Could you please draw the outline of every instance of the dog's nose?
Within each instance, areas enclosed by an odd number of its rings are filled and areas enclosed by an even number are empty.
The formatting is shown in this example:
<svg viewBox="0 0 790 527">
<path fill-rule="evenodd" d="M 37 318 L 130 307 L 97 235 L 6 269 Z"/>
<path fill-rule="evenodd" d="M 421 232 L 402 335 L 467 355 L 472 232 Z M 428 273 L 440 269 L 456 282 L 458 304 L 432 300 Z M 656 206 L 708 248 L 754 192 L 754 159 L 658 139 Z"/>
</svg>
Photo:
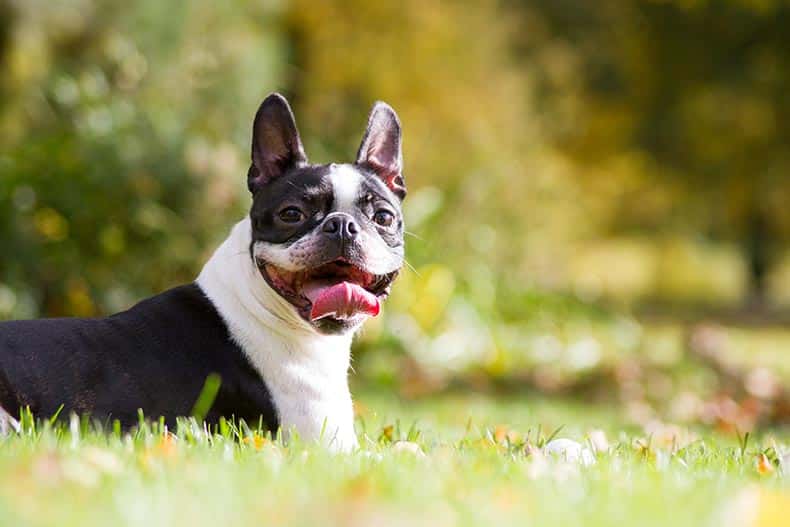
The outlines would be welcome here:
<svg viewBox="0 0 790 527">
<path fill-rule="evenodd" d="M 333 238 L 352 240 L 356 237 L 359 232 L 359 226 L 350 215 L 343 213 L 339 213 L 328 216 L 322 227 L 323 232 Z"/>
</svg>

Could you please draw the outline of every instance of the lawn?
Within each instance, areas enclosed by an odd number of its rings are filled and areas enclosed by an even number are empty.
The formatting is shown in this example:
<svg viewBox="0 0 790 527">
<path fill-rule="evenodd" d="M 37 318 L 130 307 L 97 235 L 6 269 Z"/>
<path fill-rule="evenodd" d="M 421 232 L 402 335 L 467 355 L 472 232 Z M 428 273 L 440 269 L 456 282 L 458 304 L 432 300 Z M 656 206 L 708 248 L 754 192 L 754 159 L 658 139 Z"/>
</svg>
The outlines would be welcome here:
<svg viewBox="0 0 790 527">
<path fill-rule="evenodd" d="M 390 393 L 361 390 L 357 403 L 362 450 L 348 455 L 331 455 L 314 446 L 295 443 L 285 446 L 246 429 L 229 427 L 221 433 L 208 436 L 186 422 L 176 434 L 165 434 L 155 427 L 129 435 L 94 431 L 76 421 L 61 427 L 27 424 L 23 433 L 0 440 L 0 525 L 264 525 L 620 525 L 692 526 L 709 525 L 788 525 L 785 511 L 790 510 L 790 477 L 783 476 L 782 456 L 788 456 L 790 433 L 783 429 L 740 440 L 705 430 L 655 429 L 651 435 L 625 424 L 614 409 L 548 398 L 502 397 L 456 393 L 414 401 L 400 400 Z M 573 439 L 598 450 L 592 466 L 542 455 L 540 447 L 562 425 L 556 436 Z"/>
</svg>

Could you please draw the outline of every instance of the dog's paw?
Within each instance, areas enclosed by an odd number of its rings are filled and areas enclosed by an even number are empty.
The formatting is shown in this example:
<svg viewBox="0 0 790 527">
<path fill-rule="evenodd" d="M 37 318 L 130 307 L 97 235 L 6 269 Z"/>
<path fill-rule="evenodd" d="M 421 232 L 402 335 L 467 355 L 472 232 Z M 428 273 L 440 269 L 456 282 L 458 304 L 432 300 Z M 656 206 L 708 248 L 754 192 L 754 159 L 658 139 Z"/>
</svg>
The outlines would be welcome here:
<svg viewBox="0 0 790 527">
<path fill-rule="evenodd" d="M 337 433 L 326 445 L 329 451 L 336 453 L 349 453 L 353 452 L 359 448 L 358 440 L 355 434 L 351 433 Z"/>
</svg>

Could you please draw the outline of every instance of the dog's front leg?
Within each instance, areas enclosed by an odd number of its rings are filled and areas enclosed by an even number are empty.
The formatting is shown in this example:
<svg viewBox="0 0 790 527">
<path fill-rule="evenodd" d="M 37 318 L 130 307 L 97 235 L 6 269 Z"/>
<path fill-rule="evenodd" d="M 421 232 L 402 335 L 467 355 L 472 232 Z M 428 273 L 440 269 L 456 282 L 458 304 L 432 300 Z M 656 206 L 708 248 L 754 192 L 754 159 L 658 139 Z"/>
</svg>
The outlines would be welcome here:
<svg viewBox="0 0 790 527">
<path fill-rule="evenodd" d="M 319 442 L 331 451 L 336 452 L 350 452 L 359 447 L 354 427 L 353 407 L 350 396 L 328 400 L 314 400 L 294 405 L 285 405 L 280 410 L 281 427 L 287 440 L 295 431 L 301 440 L 308 442 Z"/>
</svg>

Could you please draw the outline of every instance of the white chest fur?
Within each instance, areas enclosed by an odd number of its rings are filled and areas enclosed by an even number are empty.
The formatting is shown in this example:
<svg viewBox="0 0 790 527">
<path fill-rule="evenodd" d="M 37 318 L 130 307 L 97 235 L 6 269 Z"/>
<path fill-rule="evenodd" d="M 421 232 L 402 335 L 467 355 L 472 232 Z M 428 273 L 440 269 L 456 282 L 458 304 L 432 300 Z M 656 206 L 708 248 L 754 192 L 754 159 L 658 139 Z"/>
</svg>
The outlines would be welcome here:
<svg viewBox="0 0 790 527">
<path fill-rule="evenodd" d="M 320 439 L 332 450 L 348 451 L 358 446 L 353 426 L 353 408 L 347 380 L 352 334 L 333 336 L 320 335 L 298 316 L 289 303 L 272 290 L 260 275 L 249 254 L 251 231 L 249 219 L 244 219 L 233 228 L 230 235 L 209 260 L 198 277 L 197 283 L 213 303 L 228 326 L 232 336 L 261 375 L 273 398 L 284 435 L 296 431 L 302 439 L 310 441 Z"/>
</svg>

